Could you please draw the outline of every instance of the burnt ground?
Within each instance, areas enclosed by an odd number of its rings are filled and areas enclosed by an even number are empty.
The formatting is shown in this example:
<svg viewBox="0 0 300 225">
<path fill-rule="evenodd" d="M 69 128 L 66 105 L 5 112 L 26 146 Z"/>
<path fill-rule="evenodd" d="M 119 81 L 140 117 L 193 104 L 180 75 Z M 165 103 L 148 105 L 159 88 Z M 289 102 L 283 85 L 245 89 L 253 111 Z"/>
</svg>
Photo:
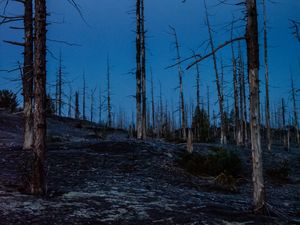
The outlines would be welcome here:
<svg viewBox="0 0 300 225">
<path fill-rule="evenodd" d="M 127 134 L 121 131 L 111 130 L 104 130 L 96 131 L 90 124 L 68 119 L 58 118 L 48 119 L 48 145 L 47 158 L 48 196 L 41 198 L 32 196 L 22 193 L 22 178 L 24 162 L 30 153 L 21 149 L 22 137 L 21 126 L 22 122 L 21 115 L 14 115 L 0 112 L 0 225 L 53 224 L 300 224 L 300 150 L 295 148 L 288 152 L 278 147 L 273 149 L 272 153 L 264 151 L 264 163 L 266 168 L 279 163 L 283 160 L 287 160 L 291 169 L 288 179 L 283 181 L 272 180 L 266 177 L 266 184 L 267 199 L 269 212 L 264 216 L 254 215 L 251 211 L 252 192 L 251 177 L 251 153 L 249 149 L 238 149 L 228 146 L 239 155 L 243 162 L 244 171 L 237 184 L 235 190 L 229 191 L 217 185 L 212 177 L 197 177 L 189 174 L 180 167 L 176 160 L 180 154 L 184 152 L 184 144 L 172 144 L 161 141 L 150 141 L 142 142 L 127 138 Z M 205 144 L 195 144 L 195 152 L 208 152 L 211 145 Z"/>
</svg>

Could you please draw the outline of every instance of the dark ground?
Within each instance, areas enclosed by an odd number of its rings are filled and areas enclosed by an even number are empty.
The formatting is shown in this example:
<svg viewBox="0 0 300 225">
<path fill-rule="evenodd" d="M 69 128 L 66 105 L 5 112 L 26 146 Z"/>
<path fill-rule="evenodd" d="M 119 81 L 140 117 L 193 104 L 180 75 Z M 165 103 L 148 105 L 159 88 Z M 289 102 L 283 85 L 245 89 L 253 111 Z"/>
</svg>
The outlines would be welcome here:
<svg viewBox="0 0 300 225">
<path fill-rule="evenodd" d="M 180 144 L 176 145 L 158 141 L 139 142 L 131 139 L 127 139 L 127 134 L 121 131 L 105 131 L 97 132 L 88 128 L 88 124 L 79 125 L 78 121 L 66 119 L 53 118 L 48 120 L 49 125 L 48 136 L 49 145 L 47 154 L 48 162 L 48 196 L 43 198 L 33 197 L 20 192 L 22 185 L 22 166 L 29 153 L 21 149 L 22 138 L 21 129 L 21 116 L 8 114 L 0 111 L 0 225 L 48 224 L 189 224 L 300 224 L 300 149 L 292 149 L 289 153 L 280 148 L 274 148 L 272 153 L 264 151 L 264 163 L 266 168 L 278 163 L 284 159 L 288 161 L 291 171 L 288 180 L 282 181 L 266 180 L 267 201 L 269 205 L 269 215 L 263 216 L 255 216 L 251 211 L 252 190 L 251 179 L 251 154 L 249 149 L 237 149 L 233 150 L 243 159 L 244 172 L 236 187 L 236 191 L 228 191 L 218 186 L 211 177 L 197 177 L 189 174 L 180 168 L 176 160 L 184 150 L 184 145 Z M 195 152 L 207 152 L 210 145 L 204 144 L 195 144 Z"/>
</svg>

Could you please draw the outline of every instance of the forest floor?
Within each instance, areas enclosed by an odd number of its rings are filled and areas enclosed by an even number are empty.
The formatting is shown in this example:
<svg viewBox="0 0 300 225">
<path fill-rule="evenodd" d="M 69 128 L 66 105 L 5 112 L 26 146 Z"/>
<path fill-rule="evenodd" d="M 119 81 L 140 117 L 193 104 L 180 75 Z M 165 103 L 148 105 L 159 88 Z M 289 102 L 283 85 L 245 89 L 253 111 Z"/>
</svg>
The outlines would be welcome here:
<svg viewBox="0 0 300 225">
<path fill-rule="evenodd" d="M 217 185 L 214 178 L 193 176 L 179 166 L 177 159 L 185 150 L 185 144 L 173 144 L 158 140 L 138 141 L 127 138 L 127 133 L 120 130 L 99 130 L 92 128 L 91 124 L 64 118 L 48 118 L 47 183 L 48 195 L 42 198 L 27 195 L 22 192 L 24 162 L 30 153 L 21 149 L 22 139 L 22 120 L 20 114 L 8 114 L 0 110 L 0 225 L 19 225 L 34 224 L 38 225 L 69 224 L 171 224 L 300 224 L 300 150 L 295 148 L 288 152 L 279 147 L 274 148 L 271 153 L 264 150 L 264 164 L 266 168 L 286 160 L 291 170 L 288 179 L 279 181 L 270 179 L 266 176 L 265 182 L 269 214 L 264 216 L 254 215 L 251 210 L 252 198 L 251 169 L 251 149 L 226 146 L 237 153 L 243 162 L 243 175 L 239 180 L 234 190 L 226 190 Z M 194 151 L 201 153 L 210 151 L 211 144 L 194 144 Z"/>
</svg>

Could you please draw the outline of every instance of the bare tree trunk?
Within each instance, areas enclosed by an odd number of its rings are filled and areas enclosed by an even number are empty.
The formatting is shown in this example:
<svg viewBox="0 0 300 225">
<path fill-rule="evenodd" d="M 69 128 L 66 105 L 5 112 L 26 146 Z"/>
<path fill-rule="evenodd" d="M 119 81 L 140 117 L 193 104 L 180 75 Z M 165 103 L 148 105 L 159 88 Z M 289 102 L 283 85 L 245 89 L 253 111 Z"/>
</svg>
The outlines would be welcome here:
<svg viewBox="0 0 300 225">
<path fill-rule="evenodd" d="M 287 150 L 288 148 L 288 144 L 287 146 L 288 140 L 287 141 L 288 137 L 288 134 L 286 126 L 285 110 L 285 105 L 284 98 L 282 98 L 282 106 L 281 104 L 282 112 L 282 127 L 284 138 L 284 146 Z"/>
<path fill-rule="evenodd" d="M 160 111 L 159 119 L 160 117 L 159 122 L 159 130 L 158 134 L 159 132 L 159 138 L 162 134 L 163 120 L 163 103 L 162 96 L 162 92 L 161 81 L 160 84 L 160 102 L 159 113 Z"/>
<path fill-rule="evenodd" d="M 265 0 L 263 0 L 263 4 L 264 22 L 264 55 L 265 73 L 265 85 L 266 103 L 266 119 L 267 139 L 268 150 L 271 151 L 272 140 L 271 139 L 270 119 L 270 115 L 269 91 L 269 77 L 268 58 L 268 51 L 267 32 L 267 21 L 266 8 L 266 4 Z"/>
<path fill-rule="evenodd" d="M 44 163 L 45 159 L 46 143 L 46 83 L 46 0 L 35 0 L 35 29 L 34 52 L 34 72 L 35 76 L 34 83 L 35 108 L 34 113 L 34 152 L 35 156 L 33 164 L 32 178 L 31 185 L 31 193 L 37 195 L 42 195 L 46 193 Z"/>
<path fill-rule="evenodd" d="M 33 98 L 32 100 L 33 94 L 33 20 L 32 0 L 24 1 L 25 10 L 24 23 L 25 38 L 24 53 L 23 78 L 22 76 L 23 88 L 23 99 L 24 103 L 23 107 L 24 113 L 24 136 L 23 149 L 32 149 L 33 145 L 33 114 L 32 110 L 33 106 Z"/>
<path fill-rule="evenodd" d="M 296 132 L 297 143 L 299 146 L 300 142 L 299 133 L 298 120 L 298 116 L 296 104 L 296 100 L 295 91 L 293 78 L 291 76 L 291 80 L 292 102 L 293 106 L 294 120 L 294 125 Z"/>
<path fill-rule="evenodd" d="M 141 21 L 140 19 L 141 25 L 141 60 L 142 66 L 141 70 L 142 82 L 142 138 L 145 139 L 146 139 L 147 135 L 147 107 L 146 88 L 146 59 L 145 40 L 145 28 L 144 5 L 144 0 L 141 0 Z"/>
<path fill-rule="evenodd" d="M 198 63 L 196 65 L 196 98 L 197 106 L 200 110 L 200 71 Z M 193 53 L 195 60 L 197 59 L 196 56 L 195 52 L 193 52 Z"/>
<path fill-rule="evenodd" d="M 79 94 L 77 91 L 75 94 L 75 119 L 79 119 L 80 115 L 79 108 Z"/>
<path fill-rule="evenodd" d="M 224 105 L 224 100 L 223 96 L 221 92 L 221 87 L 220 83 L 218 70 L 217 65 L 217 60 L 216 56 L 215 51 L 213 40 L 212 33 L 209 20 L 207 7 L 206 2 L 206 0 L 204 0 L 205 7 L 206 13 L 206 21 L 208 29 L 209 37 L 210 44 L 212 52 L 213 52 L 212 56 L 213 56 L 214 67 L 216 79 L 217 89 L 218 97 L 219 109 L 221 117 L 221 144 L 225 144 L 227 143 L 225 122 Z"/>
<path fill-rule="evenodd" d="M 60 51 L 59 61 L 58 76 L 58 115 L 61 116 L 62 114 L 62 102 L 63 104 L 62 99 L 62 56 Z"/>
<path fill-rule="evenodd" d="M 250 97 L 250 118 L 251 138 L 252 150 L 253 172 L 253 183 L 254 187 L 253 198 L 254 210 L 257 212 L 261 211 L 265 206 L 265 192 L 263 174 L 262 150 L 261 146 L 260 123 L 260 109 L 259 86 L 259 51 L 258 32 L 257 9 L 256 4 L 256 0 L 247 0 L 247 19 L 246 38 L 247 46 L 248 68 L 248 74 L 250 86 L 250 91 L 249 89 Z"/>
<path fill-rule="evenodd" d="M 151 70 L 151 94 L 152 102 L 151 100 L 152 112 L 152 122 L 153 136 L 153 138 L 156 131 L 155 115 L 155 107 L 154 92 L 154 88 L 153 79 L 152 68 Z"/>
<path fill-rule="evenodd" d="M 99 86 L 99 124 L 103 123 L 102 122 L 102 97 L 101 90 L 101 86 Z"/>
<path fill-rule="evenodd" d="M 72 88 L 70 87 L 69 99 L 68 108 L 68 117 L 71 118 L 72 116 L 72 96 L 73 92 L 72 94 Z"/>
<path fill-rule="evenodd" d="M 183 89 L 183 72 L 180 63 L 181 59 L 180 52 L 180 48 L 178 39 L 176 31 L 173 27 L 171 27 L 175 40 L 176 49 L 177 53 L 177 58 L 176 58 L 178 65 L 179 84 L 180 94 L 179 99 L 180 104 L 179 106 L 180 110 L 182 135 L 182 137 L 185 141 L 186 137 L 186 124 L 185 107 Z"/>
<path fill-rule="evenodd" d="M 188 153 L 192 153 L 193 151 L 193 136 L 192 129 L 188 129 L 187 145 L 187 149 Z"/>
<path fill-rule="evenodd" d="M 141 0 L 137 0 L 136 3 L 136 24 L 137 28 L 136 33 L 136 120 L 137 138 L 140 139 L 142 138 L 142 120 L 141 101 L 141 93 L 142 89 L 141 80 L 141 21 Z"/>
<path fill-rule="evenodd" d="M 210 138 L 210 126 L 211 128 L 210 124 L 211 126 L 210 119 L 210 97 L 209 86 L 207 86 L 207 112 L 209 125 L 208 130 L 208 141 Z"/>
<path fill-rule="evenodd" d="M 91 90 L 91 99 L 90 114 L 90 121 L 93 122 L 94 118 L 94 96 L 96 89 L 96 88 L 93 90 Z"/>
<path fill-rule="evenodd" d="M 83 120 L 86 120 L 86 116 L 85 112 L 86 106 L 86 83 L 85 72 L 83 75 L 83 94 L 82 98 L 83 96 L 82 106 Z"/>
<path fill-rule="evenodd" d="M 111 98 L 110 91 L 111 93 L 110 86 L 110 68 L 109 57 L 107 60 L 107 114 L 108 122 L 107 120 L 108 127 L 111 127 L 112 126 L 112 122 L 111 105 Z"/>
<path fill-rule="evenodd" d="M 233 78 L 234 104 L 234 137 L 237 145 L 239 145 L 241 142 L 240 123 L 239 110 L 238 91 L 237 72 L 237 61 L 235 57 L 234 48 L 233 42 L 231 45 L 232 55 L 233 74 Z M 231 39 L 233 39 L 233 24 L 232 22 L 231 33 Z"/>
</svg>

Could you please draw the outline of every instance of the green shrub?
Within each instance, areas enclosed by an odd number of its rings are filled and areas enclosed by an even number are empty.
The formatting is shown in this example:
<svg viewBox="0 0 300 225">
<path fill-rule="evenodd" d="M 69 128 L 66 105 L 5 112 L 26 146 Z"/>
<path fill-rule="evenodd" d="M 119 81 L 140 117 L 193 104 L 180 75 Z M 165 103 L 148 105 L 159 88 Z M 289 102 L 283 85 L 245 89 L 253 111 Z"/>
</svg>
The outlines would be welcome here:
<svg viewBox="0 0 300 225">
<path fill-rule="evenodd" d="M 190 173 L 197 175 L 202 175 L 217 176 L 222 173 L 229 175 L 236 176 L 241 172 L 242 167 L 240 158 L 236 154 L 231 151 L 225 150 L 220 151 L 207 155 L 203 155 L 196 153 L 188 154 L 190 153 L 185 153 L 180 157 L 179 161 L 179 165 L 185 169 Z"/>
<path fill-rule="evenodd" d="M 17 106 L 18 106 L 16 94 L 8 90 L 0 90 L 0 108 L 5 108 L 3 109 L 10 110 L 12 112 L 16 111 Z"/>
</svg>

